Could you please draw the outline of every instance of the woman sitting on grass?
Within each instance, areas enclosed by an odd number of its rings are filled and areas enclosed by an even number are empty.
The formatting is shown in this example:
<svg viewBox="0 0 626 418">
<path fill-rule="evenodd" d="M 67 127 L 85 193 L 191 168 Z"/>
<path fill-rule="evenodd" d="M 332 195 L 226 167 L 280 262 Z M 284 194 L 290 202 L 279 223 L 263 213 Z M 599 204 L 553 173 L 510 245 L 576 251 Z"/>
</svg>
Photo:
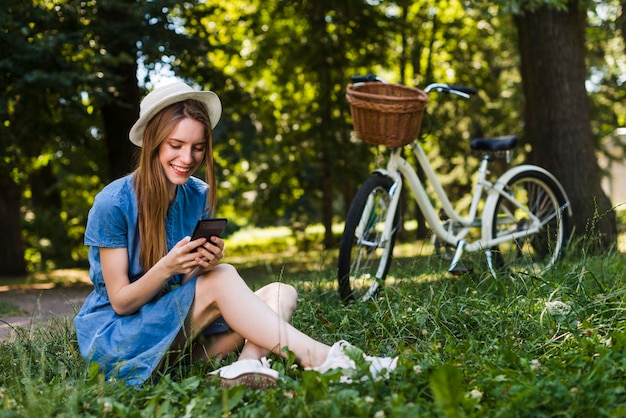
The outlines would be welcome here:
<svg viewBox="0 0 626 418">
<path fill-rule="evenodd" d="M 198 220 L 208 218 L 214 211 L 216 200 L 216 182 L 213 169 L 212 131 L 221 116 L 221 102 L 212 91 L 197 91 L 183 83 L 177 82 L 153 90 L 141 103 L 140 117 L 130 131 L 130 141 L 141 148 L 138 165 L 134 172 L 107 185 L 97 196 L 89 215 L 85 235 L 85 245 L 89 246 L 90 277 L 95 287 L 74 319 L 82 356 L 88 361 L 96 362 L 109 378 L 117 378 L 134 385 L 142 384 L 167 363 L 166 359 L 190 353 L 197 358 L 225 357 L 227 353 L 240 349 L 238 361 L 211 373 L 219 376 L 223 385 L 245 384 L 258 389 L 275 385 L 279 374 L 261 360 L 271 352 L 284 357 L 284 347 L 295 354 L 297 362 L 305 368 L 323 372 L 333 369 L 355 369 L 355 364 L 343 351 L 349 345 L 342 340 L 331 347 L 309 337 L 289 324 L 297 299 L 296 290 L 287 284 L 272 283 L 253 293 L 233 266 L 221 263 L 225 242 L 220 238 L 190 240 L 190 235 Z M 364 356 L 369 362 L 372 375 L 395 368 L 397 359 Z M 191 175 L 207 162 L 206 183 Z"/>
</svg>

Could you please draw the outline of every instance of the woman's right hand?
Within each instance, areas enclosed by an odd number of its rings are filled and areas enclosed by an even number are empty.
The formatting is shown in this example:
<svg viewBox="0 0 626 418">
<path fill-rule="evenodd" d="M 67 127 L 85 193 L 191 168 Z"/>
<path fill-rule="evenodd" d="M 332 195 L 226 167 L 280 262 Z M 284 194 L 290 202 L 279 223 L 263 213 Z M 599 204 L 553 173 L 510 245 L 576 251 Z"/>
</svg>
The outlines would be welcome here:
<svg viewBox="0 0 626 418">
<path fill-rule="evenodd" d="M 206 238 L 202 238 L 192 241 L 190 236 L 186 236 L 173 247 L 164 258 L 158 262 L 161 263 L 165 266 L 170 273 L 168 277 L 177 274 L 188 274 L 209 261 L 201 252 L 201 249 L 206 242 Z"/>
<path fill-rule="evenodd" d="M 115 312 L 121 315 L 133 314 L 142 306 L 153 299 L 163 289 L 163 285 L 175 274 L 187 275 L 207 264 L 209 260 L 202 260 L 203 256 L 199 256 L 200 252 L 195 252 L 191 250 L 202 246 L 206 243 L 204 238 L 190 242 L 190 237 L 185 237 L 180 241 L 162 258 L 141 277 L 135 281 L 131 283 L 128 275 L 129 267 L 128 252 L 126 248 L 100 248 L 100 254 L 103 276 L 110 302 Z"/>
</svg>

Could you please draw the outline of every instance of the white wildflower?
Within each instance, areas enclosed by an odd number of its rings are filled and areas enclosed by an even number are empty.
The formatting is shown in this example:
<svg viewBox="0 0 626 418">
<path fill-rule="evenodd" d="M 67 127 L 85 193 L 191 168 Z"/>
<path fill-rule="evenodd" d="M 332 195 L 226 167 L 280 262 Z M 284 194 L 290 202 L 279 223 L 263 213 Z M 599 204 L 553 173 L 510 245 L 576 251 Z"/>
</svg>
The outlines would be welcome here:
<svg viewBox="0 0 626 418">
<path fill-rule="evenodd" d="M 530 368 L 532 371 L 536 371 L 541 367 L 541 363 L 536 359 L 532 359 L 530 363 Z"/>
<path fill-rule="evenodd" d="M 571 311 L 571 307 L 567 304 L 561 301 L 556 300 L 554 301 L 549 301 L 545 304 L 547 312 L 551 314 L 556 315 L 567 316 Z"/>
<path fill-rule="evenodd" d="M 112 412 L 113 410 L 113 406 L 110 400 L 105 400 L 103 406 L 103 412 L 108 413 Z"/>
<path fill-rule="evenodd" d="M 472 389 L 469 393 L 469 397 L 473 399 L 479 400 L 482 398 L 483 394 L 477 389 Z"/>
</svg>

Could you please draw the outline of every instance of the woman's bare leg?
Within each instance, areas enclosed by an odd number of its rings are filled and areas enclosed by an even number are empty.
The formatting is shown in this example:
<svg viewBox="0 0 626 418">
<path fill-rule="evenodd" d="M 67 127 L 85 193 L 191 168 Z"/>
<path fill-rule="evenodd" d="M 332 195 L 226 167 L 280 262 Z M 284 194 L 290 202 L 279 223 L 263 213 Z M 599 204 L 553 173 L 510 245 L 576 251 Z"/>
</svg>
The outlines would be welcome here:
<svg viewBox="0 0 626 418">
<path fill-rule="evenodd" d="M 249 341 L 245 341 L 238 333 L 231 332 L 205 337 L 201 335 L 194 342 L 194 358 L 199 358 L 208 359 L 209 357 L 224 356 L 228 353 L 241 349 L 239 359 L 261 359 L 269 354 L 269 350 L 260 347 Z M 284 320 L 288 322 L 290 321 L 297 304 L 297 291 L 292 286 L 281 283 L 271 283 L 257 290 L 255 293 L 258 297 Z"/>
<path fill-rule="evenodd" d="M 205 275 L 198 277 L 196 284 L 196 296 L 193 307 L 192 335 L 196 336 L 220 314 L 221 314 L 232 329 L 248 341 L 245 356 L 254 355 L 257 359 L 259 354 L 270 352 L 286 357 L 281 348 L 286 347 L 294 353 L 299 364 L 304 367 L 312 367 L 323 363 L 331 347 L 313 339 L 292 326 L 282 316 L 282 309 L 293 312 L 292 307 L 281 308 L 280 299 L 275 299 L 277 313 L 249 288 L 233 267 L 227 264 L 221 264 L 216 269 Z"/>
<path fill-rule="evenodd" d="M 297 305 L 297 291 L 291 286 L 280 283 L 272 283 L 263 287 L 254 293 L 269 307 L 278 314 L 279 318 L 288 323 L 289 323 Z M 259 359 L 268 355 L 270 351 L 248 340 L 247 340 L 244 345 L 239 357 L 239 359 Z"/>
</svg>

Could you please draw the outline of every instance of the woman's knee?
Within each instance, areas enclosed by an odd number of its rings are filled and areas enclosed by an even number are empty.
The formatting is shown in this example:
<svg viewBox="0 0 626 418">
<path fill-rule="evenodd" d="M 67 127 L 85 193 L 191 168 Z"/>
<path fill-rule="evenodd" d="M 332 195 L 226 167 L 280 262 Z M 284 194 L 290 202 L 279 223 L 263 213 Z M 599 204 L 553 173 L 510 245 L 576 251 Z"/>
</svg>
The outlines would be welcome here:
<svg viewBox="0 0 626 418">
<path fill-rule="evenodd" d="M 297 290 L 291 285 L 286 284 L 282 283 L 276 283 L 278 289 L 277 291 L 281 294 L 286 295 L 287 299 L 289 299 L 294 305 L 294 307 L 297 302 L 298 296 Z"/>
<path fill-rule="evenodd" d="M 234 278 L 240 278 L 240 277 L 237 271 L 232 265 L 228 264 L 220 264 L 208 272 L 202 275 L 198 276 L 197 283 L 202 286 L 216 286 L 218 282 L 226 280 L 231 280 Z"/>
<path fill-rule="evenodd" d="M 239 273 L 233 265 L 226 263 L 221 263 L 214 267 L 210 272 L 205 275 L 210 276 L 214 274 L 222 276 L 226 276 L 228 277 L 235 276 L 240 279 Z"/>
<path fill-rule="evenodd" d="M 256 293 L 264 302 L 271 306 L 276 305 L 276 308 L 283 309 L 293 312 L 296 306 L 298 297 L 297 290 L 292 286 L 284 283 L 274 282 L 259 289 Z"/>
<path fill-rule="evenodd" d="M 196 298 L 201 297 L 202 294 L 211 297 L 215 297 L 222 291 L 229 291 L 231 285 L 239 284 L 237 282 L 242 280 L 237 271 L 232 265 L 226 264 L 220 264 L 208 273 L 197 277 L 196 282 Z"/>
</svg>

